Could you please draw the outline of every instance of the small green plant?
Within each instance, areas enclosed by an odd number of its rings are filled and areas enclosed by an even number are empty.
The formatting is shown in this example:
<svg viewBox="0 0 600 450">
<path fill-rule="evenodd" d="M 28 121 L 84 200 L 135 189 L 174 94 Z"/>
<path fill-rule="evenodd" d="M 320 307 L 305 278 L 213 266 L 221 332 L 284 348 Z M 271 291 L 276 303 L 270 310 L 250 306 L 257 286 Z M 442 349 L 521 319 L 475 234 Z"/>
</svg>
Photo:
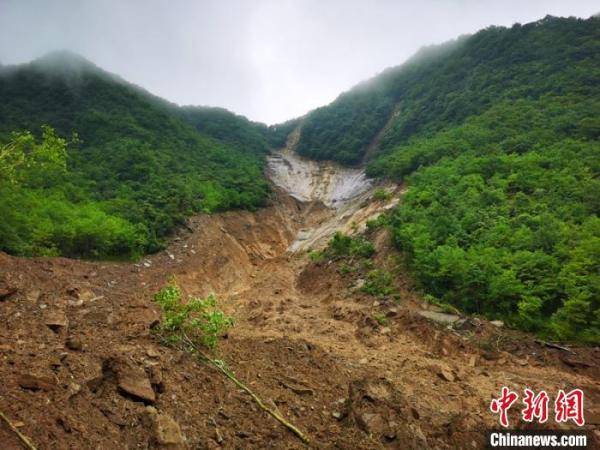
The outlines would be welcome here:
<svg viewBox="0 0 600 450">
<path fill-rule="evenodd" d="M 225 333 L 227 329 L 233 325 L 233 319 L 217 308 L 217 298 L 212 294 L 204 299 L 189 297 L 187 301 L 183 303 L 181 288 L 172 280 L 168 285 L 161 289 L 154 297 L 155 302 L 159 304 L 164 314 L 163 322 L 158 326 L 157 331 L 167 344 L 175 345 L 181 343 L 184 339 L 199 343 L 213 351 L 216 347 L 219 336 Z"/>
<path fill-rule="evenodd" d="M 324 252 L 316 250 L 311 250 L 307 253 L 309 257 L 312 262 L 317 263 L 321 262 L 325 259 L 325 255 Z"/>
<path fill-rule="evenodd" d="M 373 219 L 371 219 L 366 222 L 366 226 L 368 231 L 372 231 L 376 229 L 381 228 L 390 224 L 390 217 L 386 214 L 380 214 L 380 215 Z"/>
<path fill-rule="evenodd" d="M 432 304 L 441 308 L 443 312 L 450 314 L 460 314 L 459 310 L 453 306 L 440 300 L 433 296 L 429 294 L 425 294 L 423 298 L 428 303 Z"/>
<path fill-rule="evenodd" d="M 382 326 L 386 326 L 389 324 L 389 320 L 384 314 L 380 313 L 376 314 L 374 314 L 373 317 L 378 323 L 378 324 Z"/>
<path fill-rule="evenodd" d="M 355 267 L 351 265 L 346 263 L 342 263 L 340 266 L 339 270 L 340 274 L 345 275 L 347 275 L 356 271 L 356 269 Z"/>
<path fill-rule="evenodd" d="M 373 195 L 373 199 L 377 200 L 378 201 L 387 201 L 391 199 L 393 195 L 391 192 L 389 192 L 382 188 L 379 188 L 374 191 Z"/>
<path fill-rule="evenodd" d="M 351 237 L 340 232 L 336 232 L 330 242 L 327 251 L 331 256 L 338 257 L 348 257 L 346 256 L 354 257 L 369 258 L 375 253 L 375 249 L 372 243 L 362 236 L 356 237 Z"/>
<path fill-rule="evenodd" d="M 374 269 L 367 273 L 366 280 L 361 290 L 366 293 L 378 297 L 385 297 L 394 293 L 393 281 L 392 276 L 389 272 L 379 269 Z"/>
</svg>

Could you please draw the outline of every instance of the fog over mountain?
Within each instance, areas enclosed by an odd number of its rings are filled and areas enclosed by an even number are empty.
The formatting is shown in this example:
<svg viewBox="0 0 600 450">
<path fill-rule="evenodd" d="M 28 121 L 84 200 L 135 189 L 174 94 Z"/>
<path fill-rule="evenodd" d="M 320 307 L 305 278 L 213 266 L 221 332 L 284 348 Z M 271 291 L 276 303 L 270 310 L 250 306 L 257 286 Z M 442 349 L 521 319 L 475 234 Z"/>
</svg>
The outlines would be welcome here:
<svg viewBox="0 0 600 450">
<path fill-rule="evenodd" d="M 85 0 L 0 0 L 0 63 L 5 64 L 23 63 L 56 49 L 67 49 L 78 53 L 100 66 L 169 100 L 178 103 L 222 106 L 259 121 L 275 123 L 297 116 L 331 101 L 342 91 L 390 66 L 399 64 L 422 46 L 440 42 L 492 25 L 504 25 L 535 20 L 547 15 L 587 17 L 599 11 L 597 1 L 532 0 L 525 2 L 516 0 L 488 1 L 459 0 L 410 2 L 406 1 L 302 0 L 159 1 Z"/>
</svg>

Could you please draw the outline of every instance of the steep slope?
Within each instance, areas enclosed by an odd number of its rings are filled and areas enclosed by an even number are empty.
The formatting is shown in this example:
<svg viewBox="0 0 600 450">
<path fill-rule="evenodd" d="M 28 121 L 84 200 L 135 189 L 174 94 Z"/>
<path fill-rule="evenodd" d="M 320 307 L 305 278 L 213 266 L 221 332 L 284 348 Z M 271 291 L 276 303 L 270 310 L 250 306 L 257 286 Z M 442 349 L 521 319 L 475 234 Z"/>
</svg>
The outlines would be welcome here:
<svg viewBox="0 0 600 450">
<path fill-rule="evenodd" d="M 68 148 L 67 172 L 48 185 L 40 187 L 31 178 L 21 186 L 2 184 L 2 203 L 0 214 L 7 219 L 0 229 L 0 248 L 16 254 L 60 254 L 74 256 L 98 256 L 123 257 L 160 248 L 164 237 L 193 212 L 243 207 L 254 208 L 263 205 L 269 189 L 262 173 L 266 148 L 263 138 L 245 145 L 204 126 L 200 132 L 175 112 L 176 107 L 102 70 L 80 57 L 60 51 L 26 65 L 2 67 L 0 74 L 0 134 L 2 143 L 11 142 L 10 131 L 29 130 L 37 134 L 44 123 L 53 127 L 65 138 L 76 132 L 80 139 Z M 44 201 L 54 201 L 51 210 L 63 211 L 62 218 L 38 205 Z M 100 236 L 101 221 L 116 224 L 106 229 L 108 236 Z M 34 216 L 33 220 L 19 216 L 17 204 Z M 210 111 L 209 116 L 222 113 Z M 250 139 L 244 134 L 240 140 Z"/>
<path fill-rule="evenodd" d="M 407 181 L 408 191 L 405 201 L 393 213 L 390 220 L 396 243 L 405 253 L 420 284 L 436 300 L 554 338 L 585 341 L 594 344 L 600 342 L 600 276 L 598 271 L 600 232 L 600 177 L 600 83 L 600 21 L 596 16 L 586 20 L 547 17 L 543 20 L 510 28 L 492 27 L 441 46 L 425 49 L 403 65 L 387 71 L 339 97 L 335 102 L 308 115 L 303 123 L 297 150 L 302 155 L 354 164 L 368 158 L 367 175 Z"/>
</svg>

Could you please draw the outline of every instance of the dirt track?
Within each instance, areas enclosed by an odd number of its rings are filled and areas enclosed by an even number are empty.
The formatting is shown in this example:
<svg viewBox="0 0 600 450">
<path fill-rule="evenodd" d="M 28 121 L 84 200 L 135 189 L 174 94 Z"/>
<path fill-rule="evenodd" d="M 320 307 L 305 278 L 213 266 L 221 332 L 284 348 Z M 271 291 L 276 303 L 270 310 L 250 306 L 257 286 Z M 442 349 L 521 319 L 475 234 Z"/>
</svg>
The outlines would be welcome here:
<svg viewBox="0 0 600 450">
<path fill-rule="evenodd" d="M 482 448 L 485 430 L 498 424 L 489 411 L 489 402 L 504 384 L 521 392 L 525 386 L 554 393 L 559 388 L 581 387 L 586 393 L 586 425 L 598 436 L 600 393 L 597 349 L 576 349 L 577 356 L 536 344 L 532 338 L 479 322 L 456 333 L 416 315 L 422 303 L 405 278 L 398 281 L 401 302 L 380 302 L 352 287 L 357 280 L 341 275 L 336 263 L 311 264 L 305 253 L 286 252 L 300 231 L 326 227 L 335 213 L 319 203 L 301 203 L 281 193 L 271 206 L 256 213 L 236 212 L 194 218 L 165 251 L 136 263 L 94 263 L 60 259 L 22 259 L 0 254 L 0 314 L 0 376 L 0 409 L 41 448 L 303 448 L 299 440 L 254 406 L 249 397 L 211 369 L 197 364 L 188 355 L 157 345 L 149 327 L 160 318 L 151 296 L 173 275 L 188 294 L 203 295 L 216 291 L 225 310 L 234 316 L 237 324 L 219 346 L 220 357 L 254 390 L 310 436 L 314 448 Z M 377 264 L 389 265 L 390 245 L 385 231 L 372 236 L 378 247 Z M 0 424 L 0 449 L 22 448 L 4 424 Z M 390 322 L 383 327 L 373 317 L 375 313 L 385 315 Z M 516 411 L 511 423 L 519 424 Z"/>
</svg>

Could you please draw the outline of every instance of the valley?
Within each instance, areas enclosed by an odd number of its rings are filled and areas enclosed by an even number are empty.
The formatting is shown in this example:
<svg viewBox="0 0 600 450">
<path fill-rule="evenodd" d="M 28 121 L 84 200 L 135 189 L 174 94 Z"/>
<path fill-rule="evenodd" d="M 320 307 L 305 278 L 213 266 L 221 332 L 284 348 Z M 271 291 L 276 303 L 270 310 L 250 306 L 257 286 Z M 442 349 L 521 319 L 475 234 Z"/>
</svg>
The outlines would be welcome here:
<svg viewBox="0 0 600 450">
<path fill-rule="evenodd" d="M 305 249 L 323 247 L 336 229 L 363 230 L 365 221 L 401 200 L 404 190 L 387 186 L 394 195 L 388 202 L 371 199 L 375 188 L 366 183 L 363 189 L 327 189 L 327 182 L 347 170 L 330 164 L 310 173 L 317 190 L 306 190 L 307 170 L 289 169 L 286 179 L 289 186 L 300 186 L 307 198 L 276 188 L 271 205 L 254 213 L 241 211 L 195 216 L 172 239 L 166 250 L 133 263 L 86 262 L 60 258 L 23 259 L 0 254 L 1 306 L 6 325 L 1 331 L 0 408 L 41 448 L 300 448 L 305 446 L 293 435 L 255 406 L 251 399 L 213 369 L 176 350 L 159 345 L 151 330 L 161 316 L 151 296 L 173 277 L 187 295 L 202 296 L 215 292 L 223 309 L 234 317 L 235 324 L 219 343 L 218 356 L 243 381 L 307 435 L 313 448 L 479 448 L 484 445 L 485 430 L 496 425 L 489 411 L 489 399 L 500 390 L 499 380 L 513 387 L 524 386 L 551 391 L 572 386 L 583 388 L 593 409 L 600 402 L 598 351 L 592 348 L 575 348 L 576 356 L 535 343 L 533 337 L 499 328 L 483 320 L 465 318 L 461 327 L 452 328 L 430 321 L 419 313 L 427 306 L 405 275 L 394 280 L 401 300 L 377 299 L 357 289 L 357 280 L 341 274 L 337 261 L 310 262 Z M 388 266 L 394 255 L 386 229 L 371 232 L 377 266 Z M 0 426 L 0 441 L 8 448 L 20 448 L 14 434 Z M 281 158 L 297 158 L 289 147 L 271 161 L 271 171 L 281 174 Z M 599 413 L 597 409 L 588 412 L 588 426 L 596 430 Z M 334 205 L 335 198 L 343 198 L 344 205 Z M 385 317 L 384 324 L 373 317 Z"/>
</svg>

